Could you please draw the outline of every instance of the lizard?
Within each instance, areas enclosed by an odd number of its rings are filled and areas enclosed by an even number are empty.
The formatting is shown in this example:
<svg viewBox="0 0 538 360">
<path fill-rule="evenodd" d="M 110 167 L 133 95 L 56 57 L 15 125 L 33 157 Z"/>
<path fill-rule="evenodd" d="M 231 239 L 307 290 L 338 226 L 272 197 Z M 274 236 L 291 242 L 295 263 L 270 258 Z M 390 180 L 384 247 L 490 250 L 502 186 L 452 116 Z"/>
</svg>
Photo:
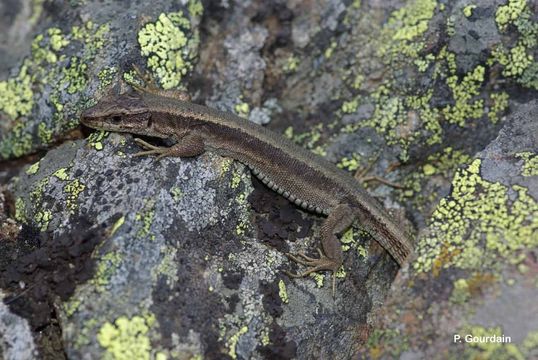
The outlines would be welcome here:
<svg viewBox="0 0 538 360">
<path fill-rule="evenodd" d="M 357 221 L 394 259 L 401 267 L 413 252 L 411 239 L 404 229 L 363 187 L 358 180 L 325 159 L 262 126 L 233 114 L 193 103 L 187 93 L 177 90 L 163 90 L 157 87 L 153 79 L 135 68 L 143 84 L 130 83 L 134 91 L 104 97 L 93 106 L 82 112 L 80 122 L 90 128 L 115 132 L 123 132 L 171 141 L 175 145 L 167 146 L 155 146 L 139 138 L 133 140 L 144 149 L 133 156 L 157 155 L 157 160 L 166 157 L 193 157 L 209 151 L 234 159 L 246 165 L 254 175 L 268 187 L 303 209 L 326 217 L 320 228 L 321 246 L 318 250 L 319 257 L 311 257 L 302 252 L 287 255 L 291 260 L 308 267 L 300 274 L 287 273 L 292 277 L 302 277 L 318 271 L 331 271 L 333 276 L 333 295 L 335 290 L 335 274 L 343 263 L 343 254 L 339 236 Z"/>
</svg>

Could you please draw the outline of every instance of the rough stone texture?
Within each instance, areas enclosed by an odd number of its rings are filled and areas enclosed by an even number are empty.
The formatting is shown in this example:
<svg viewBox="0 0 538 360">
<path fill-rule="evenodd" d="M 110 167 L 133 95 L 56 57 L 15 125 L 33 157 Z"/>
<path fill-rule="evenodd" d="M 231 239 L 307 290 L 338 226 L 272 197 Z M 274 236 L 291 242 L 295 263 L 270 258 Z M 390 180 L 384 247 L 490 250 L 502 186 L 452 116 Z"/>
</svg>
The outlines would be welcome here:
<svg viewBox="0 0 538 360">
<path fill-rule="evenodd" d="M 114 1 L 56 2 L 13 1 L 0 26 L 8 35 L 1 43 L 0 64 L 0 158 L 0 179 L 8 185 L 0 188 L 0 281 L 6 305 L 2 318 L 19 319 L 6 325 L 21 337 L 2 337 L 2 344 L 33 343 L 41 358 L 220 358 L 310 358 L 403 357 L 536 355 L 535 305 L 527 299 L 536 296 L 536 144 L 536 92 L 538 88 L 536 3 L 513 1 L 346 1 L 183 1 L 121 3 Z M 235 113 L 272 129 L 352 172 L 373 161 L 371 172 L 403 185 L 401 190 L 370 182 L 367 188 L 398 216 L 410 219 L 417 230 L 417 259 L 399 274 L 385 307 L 385 298 L 397 270 L 396 264 L 378 245 L 357 229 L 343 237 L 346 266 L 337 279 L 337 295 L 333 300 L 327 276 L 291 280 L 283 270 L 300 271 L 283 254 L 303 250 L 315 255 L 321 218 L 303 212 L 265 188 L 238 163 L 208 153 L 195 159 L 132 158 L 137 149 L 129 135 L 91 133 L 77 125 L 80 112 L 110 91 L 121 90 L 120 78 L 132 79 L 132 63 L 148 69 L 163 87 L 188 89 L 195 101 Z M 481 335 L 498 325 L 517 345 L 482 346 L 450 343 L 454 333 Z M 26 320 L 34 340 L 17 327 Z M 16 347 L 3 344 L 4 357 L 9 358 Z M 466 215 L 448 217 L 455 206 Z"/>
<path fill-rule="evenodd" d="M 376 334 L 362 354 L 368 357 L 391 359 L 396 354 L 406 359 L 466 357 L 471 358 L 533 358 L 537 357 L 536 336 L 538 332 L 538 307 L 535 300 L 538 296 L 536 282 L 538 271 L 536 256 L 538 249 L 536 228 L 534 224 L 533 231 L 526 235 L 528 244 L 511 253 L 492 253 L 485 241 L 474 246 L 467 238 L 469 247 L 476 246 L 480 264 L 465 269 L 465 264 L 456 265 L 450 257 L 445 257 L 446 264 L 442 270 L 425 271 L 417 265 L 399 275 L 393 286 L 385 307 L 378 313 Z M 513 189 L 523 185 L 534 199 L 538 198 L 536 176 L 524 176 L 521 163 L 516 154 L 529 151 L 536 153 L 538 149 L 538 101 L 534 100 L 526 104 L 520 104 L 517 111 L 508 118 L 498 137 L 475 157 L 481 160 L 480 176 L 487 181 L 512 190 L 509 194 L 510 212 L 515 213 L 519 211 L 514 204 L 521 195 L 517 195 Z M 485 342 L 465 342 L 465 336 L 493 336 L 511 336 L 511 343 Z M 531 212 L 526 215 L 524 223 L 536 223 L 538 208 L 535 201 Z M 491 229 L 499 234 L 499 242 L 513 242 L 508 233 L 498 229 Z M 428 241 L 428 229 L 424 229 L 418 241 L 422 243 Z M 471 220 L 471 227 L 478 227 L 483 218 Z M 455 335 L 462 336 L 458 342 L 453 339 Z"/>
</svg>

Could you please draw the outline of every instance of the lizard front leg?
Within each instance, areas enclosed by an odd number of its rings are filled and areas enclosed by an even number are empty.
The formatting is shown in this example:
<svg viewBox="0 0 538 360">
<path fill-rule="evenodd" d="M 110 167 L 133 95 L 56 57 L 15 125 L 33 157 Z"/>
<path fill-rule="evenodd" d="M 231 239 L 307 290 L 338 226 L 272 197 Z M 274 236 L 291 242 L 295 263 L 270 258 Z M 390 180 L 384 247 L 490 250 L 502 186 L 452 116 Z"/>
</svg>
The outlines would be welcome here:
<svg viewBox="0 0 538 360">
<path fill-rule="evenodd" d="M 305 272 L 298 274 L 287 273 L 293 277 L 303 277 L 311 273 L 326 270 L 332 271 L 333 280 L 332 284 L 333 290 L 333 297 L 335 292 L 335 274 L 343 263 L 343 255 L 340 240 L 336 237 L 350 227 L 356 218 L 355 212 L 346 204 L 341 204 L 331 211 L 321 227 L 321 244 L 322 250 L 318 249 L 320 257 L 316 258 L 308 257 L 303 252 L 296 255 L 286 254 L 290 259 L 296 262 L 307 266 L 308 268 Z"/>
<path fill-rule="evenodd" d="M 141 139 L 135 137 L 134 141 L 147 151 L 142 151 L 135 154 L 132 156 L 142 156 L 158 154 L 157 159 L 158 160 L 164 157 L 170 156 L 183 157 L 190 157 L 197 156 L 205 152 L 205 147 L 203 139 L 200 135 L 192 134 L 187 134 L 181 138 L 180 142 L 170 147 L 160 147 L 152 145 Z"/>
</svg>

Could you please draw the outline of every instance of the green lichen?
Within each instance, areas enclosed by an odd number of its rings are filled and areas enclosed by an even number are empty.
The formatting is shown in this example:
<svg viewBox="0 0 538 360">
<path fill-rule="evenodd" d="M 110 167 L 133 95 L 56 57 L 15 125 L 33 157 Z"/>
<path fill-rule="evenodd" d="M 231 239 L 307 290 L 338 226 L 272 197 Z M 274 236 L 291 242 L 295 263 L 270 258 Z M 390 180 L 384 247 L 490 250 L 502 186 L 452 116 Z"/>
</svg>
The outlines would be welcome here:
<svg viewBox="0 0 538 360">
<path fill-rule="evenodd" d="M 509 95 L 505 92 L 500 92 L 498 93 L 491 93 L 490 97 L 492 104 L 488 113 L 488 117 L 493 124 L 497 123 L 500 117 L 505 111 L 508 107 Z"/>
<path fill-rule="evenodd" d="M 15 119 L 21 116 L 24 116 L 29 114 L 34 104 L 32 86 L 32 78 L 28 73 L 28 65 L 23 65 L 20 70 L 18 76 L 4 81 L 0 81 L 0 92 L 2 95 L 0 98 L 0 111 L 3 111 L 10 119 Z"/>
<path fill-rule="evenodd" d="M 122 260 L 120 254 L 116 252 L 112 251 L 100 257 L 98 261 L 95 274 L 91 282 L 95 287 L 97 292 L 103 292 L 108 285 L 112 276 L 113 276 Z"/>
<path fill-rule="evenodd" d="M 332 41 L 328 48 L 324 51 L 324 56 L 327 60 L 328 59 L 332 57 L 332 55 L 336 49 L 338 44 L 337 43 L 336 41 Z"/>
<path fill-rule="evenodd" d="M 102 90 L 106 88 L 112 84 L 119 70 L 115 67 L 108 67 L 103 69 L 98 73 L 99 85 L 99 89 Z"/>
<path fill-rule="evenodd" d="M 32 147 L 32 138 L 31 134 L 24 132 L 26 131 L 25 126 L 22 122 L 17 122 L 13 128 L 6 135 L 0 142 L 0 156 L 5 159 L 11 157 L 9 156 L 19 157 L 31 151 Z"/>
<path fill-rule="evenodd" d="M 37 161 L 37 162 L 33 164 L 26 170 L 26 174 L 29 175 L 33 175 L 37 173 L 39 169 L 40 163 L 40 161 Z"/>
<path fill-rule="evenodd" d="M 26 223 L 27 216 L 26 211 L 26 205 L 24 199 L 20 197 L 17 197 L 15 201 L 15 218 L 18 222 L 22 223 Z"/>
<path fill-rule="evenodd" d="M 297 69 L 299 65 L 299 58 L 294 55 L 290 55 L 286 60 L 284 65 L 283 68 L 284 72 L 289 73 L 295 72 Z"/>
<path fill-rule="evenodd" d="M 157 281 L 158 276 L 164 276 L 166 279 L 166 283 L 171 289 L 179 279 L 177 271 L 177 248 L 168 246 L 161 250 L 161 255 L 162 259 L 158 266 L 152 274 L 154 281 Z"/>
<path fill-rule="evenodd" d="M 112 227 L 109 232 L 109 235 L 111 238 L 124 223 L 125 221 L 125 216 L 122 216 L 116 221 Z"/>
<path fill-rule="evenodd" d="M 469 5 L 468 5 L 463 8 L 463 13 L 465 16 L 466 17 L 471 17 L 473 11 L 477 6 L 473 4 Z"/>
<path fill-rule="evenodd" d="M 343 102 L 341 109 L 343 113 L 347 114 L 354 113 L 357 109 L 359 104 L 358 99 L 354 99 L 352 100 Z"/>
<path fill-rule="evenodd" d="M 360 166 L 361 162 L 361 156 L 355 153 L 353 153 L 350 158 L 346 157 L 342 158 L 340 162 L 337 163 L 337 167 L 344 169 L 351 172 L 358 170 Z"/>
<path fill-rule="evenodd" d="M 279 296 L 282 302 L 282 303 L 287 304 L 289 301 L 286 286 L 283 280 L 280 279 L 278 283 L 279 291 Z"/>
<path fill-rule="evenodd" d="M 479 174 L 481 161 L 477 159 L 466 169 L 460 169 L 456 174 L 452 183 L 452 193 L 441 201 L 433 214 L 429 234 L 421 238 L 417 247 L 418 258 L 414 265 L 419 272 L 432 270 L 436 273 L 442 268 L 450 266 L 469 269 L 478 269 L 497 266 L 499 257 L 513 259 L 518 250 L 538 246 L 538 204 L 528 193 L 527 189 L 517 185 L 509 187 L 482 179 Z M 510 200 L 509 192 L 513 192 L 515 200 Z"/>
<path fill-rule="evenodd" d="M 142 226 L 137 233 L 137 237 L 144 237 L 149 236 L 155 213 L 155 203 L 152 199 L 146 202 L 144 212 L 136 214 L 135 219 L 137 221 L 142 221 L 143 225 Z M 155 236 L 151 235 L 149 239 L 154 240 Z"/>
<path fill-rule="evenodd" d="M 356 90 L 359 90 L 362 86 L 365 78 L 363 74 L 360 73 L 356 75 L 355 76 L 351 85 L 352 88 Z"/>
<path fill-rule="evenodd" d="M 47 144 L 51 142 L 52 138 L 53 131 L 50 129 L 46 127 L 48 126 L 44 123 L 40 123 L 38 126 L 38 137 L 43 144 Z"/>
<path fill-rule="evenodd" d="M 52 212 L 49 210 L 41 210 L 36 213 L 34 219 L 41 231 L 43 232 L 47 230 L 50 220 L 52 220 Z"/>
<path fill-rule="evenodd" d="M 312 126 L 310 130 L 306 132 L 299 134 L 294 133 L 293 127 L 288 127 L 285 131 L 283 136 L 321 156 L 325 156 L 326 152 L 324 148 L 325 144 L 320 143 L 322 133 L 324 125 L 323 123 L 319 123 L 319 124 Z"/>
<path fill-rule="evenodd" d="M 234 106 L 234 110 L 236 114 L 242 117 L 247 118 L 250 112 L 250 107 L 248 103 L 244 102 L 240 102 Z"/>
<path fill-rule="evenodd" d="M 71 317 L 79 308 L 82 303 L 81 299 L 73 297 L 72 296 L 69 300 L 63 303 L 63 308 L 67 317 Z"/>
<path fill-rule="evenodd" d="M 456 124 L 462 127 L 465 125 L 465 121 L 469 119 L 477 119 L 481 117 L 483 113 L 483 99 L 472 100 L 475 96 L 479 95 L 479 89 L 484 80 L 485 68 L 479 64 L 474 70 L 466 74 L 460 82 L 457 75 L 451 76 L 447 79 L 447 84 L 452 92 L 455 104 L 446 106 L 442 110 L 445 120 L 452 124 Z"/>
<path fill-rule="evenodd" d="M 396 358 L 400 354 L 409 349 L 409 343 L 407 338 L 399 330 L 391 329 L 375 329 L 368 338 L 366 345 L 369 351 L 369 354 L 372 359 L 379 359 L 383 357 L 383 355 L 393 355 L 389 358 Z"/>
<path fill-rule="evenodd" d="M 105 348 L 108 356 L 112 359 L 117 360 L 129 360 L 133 359 L 148 360 L 151 358 L 151 344 L 148 334 L 155 322 L 155 316 L 151 314 L 143 316 L 136 316 L 129 318 L 123 316 L 118 318 L 112 323 L 106 323 L 98 330 L 97 339 L 101 347 Z"/>
<path fill-rule="evenodd" d="M 451 295 L 450 300 L 452 303 L 457 304 L 463 304 L 469 300 L 470 296 L 469 284 L 468 283 L 466 279 L 459 279 L 454 282 L 454 288 Z"/>
<path fill-rule="evenodd" d="M 238 332 L 231 336 L 226 343 L 228 348 L 228 355 L 233 359 L 237 359 L 236 348 L 238 342 L 240 338 L 240 337 L 248 332 L 248 326 L 244 326 L 240 328 Z"/>
<path fill-rule="evenodd" d="M 175 202 L 179 202 L 179 200 L 183 197 L 183 193 L 180 187 L 174 187 L 170 189 L 170 192 Z"/>
<path fill-rule="evenodd" d="M 499 6 L 496 12 L 495 18 L 498 26 L 501 31 L 504 31 L 510 23 L 513 23 L 522 13 L 526 6 L 526 0 L 508 0 L 507 5 Z"/>
<path fill-rule="evenodd" d="M 42 179 L 33 187 L 33 189 L 30 193 L 31 203 L 34 204 L 40 204 L 45 187 L 49 182 L 49 179 L 50 178 L 46 177 Z"/>
<path fill-rule="evenodd" d="M 513 25 L 517 32 L 518 37 L 516 41 L 512 42 L 514 45 L 503 43 L 498 44 L 492 51 L 492 55 L 487 64 L 491 65 L 497 62 L 503 66 L 502 74 L 507 77 L 515 78 L 517 82 L 526 87 L 531 88 L 538 89 L 538 65 L 533 55 L 538 41 L 538 23 L 527 5 L 525 1 L 510 1 L 505 5 L 499 7 L 496 15 L 497 25 L 501 31 L 505 31 L 509 25 Z"/>
<path fill-rule="evenodd" d="M 383 29 L 381 46 L 379 48 L 379 56 L 389 62 L 392 56 L 398 55 L 415 58 L 424 45 L 422 41 L 415 41 L 427 30 L 429 21 L 433 17 L 437 2 L 432 0 L 415 0 L 410 2 L 402 8 L 393 12 Z"/>
<path fill-rule="evenodd" d="M 84 89 L 86 82 L 85 75 L 86 65 L 95 55 L 97 50 L 102 44 L 106 26 L 95 28 L 90 22 L 84 26 L 85 31 L 80 31 L 84 36 L 76 37 L 78 27 L 73 27 L 70 33 L 64 33 L 58 28 L 50 28 L 35 37 L 31 44 L 31 55 L 24 59 L 16 76 L 0 82 L 0 91 L 2 95 L 0 102 L 0 111 L 4 112 L 13 123 L 11 129 L 4 134 L 0 140 L 0 156 L 4 158 L 19 157 L 25 155 L 33 149 L 34 137 L 43 144 L 49 144 L 55 132 L 68 130 L 78 125 L 78 119 L 72 115 L 80 111 L 79 107 L 70 96 Z M 37 125 L 35 121 L 25 121 L 31 113 L 34 106 L 34 91 L 42 93 L 46 91 L 52 108 L 55 112 L 50 117 L 52 124 L 41 122 Z M 66 58 L 67 46 L 75 41 L 83 43 L 79 57 Z"/>
<path fill-rule="evenodd" d="M 78 207 L 78 197 L 83 190 L 87 187 L 78 179 L 74 179 L 65 185 L 64 190 L 67 196 L 66 201 L 66 205 L 70 212 L 73 214 Z"/>
<path fill-rule="evenodd" d="M 90 146 L 99 151 L 103 149 L 103 145 L 102 141 L 104 138 L 108 137 L 109 133 L 109 132 L 100 130 L 102 131 L 93 132 L 87 139 L 88 142 Z"/>
<path fill-rule="evenodd" d="M 147 67 L 155 73 L 164 89 L 169 89 L 177 87 L 180 83 L 182 79 L 193 67 L 193 61 L 196 56 L 198 42 L 197 35 L 189 35 L 193 30 L 189 21 L 184 15 L 182 11 L 167 13 L 161 13 L 157 22 L 145 24 L 138 33 L 138 40 L 141 50 L 141 55 L 147 58 Z M 197 6 L 193 6 L 193 9 L 197 14 L 199 11 Z"/>
<path fill-rule="evenodd" d="M 520 152 L 522 153 L 517 153 L 515 156 L 523 160 L 524 161 L 522 175 L 525 176 L 538 176 L 538 155 L 534 153 L 530 152 Z"/>
<path fill-rule="evenodd" d="M 60 168 L 52 174 L 54 176 L 61 180 L 65 181 L 69 179 L 69 175 L 67 173 L 67 168 Z"/>
<path fill-rule="evenodd" d="M 200 17 L 203 15 L 203 11 L 204 11 L 203 5 L 200 0 L 189 0 L 188 5 L 187 4 L 189 14 L 194 17 Z"/>
</svg>

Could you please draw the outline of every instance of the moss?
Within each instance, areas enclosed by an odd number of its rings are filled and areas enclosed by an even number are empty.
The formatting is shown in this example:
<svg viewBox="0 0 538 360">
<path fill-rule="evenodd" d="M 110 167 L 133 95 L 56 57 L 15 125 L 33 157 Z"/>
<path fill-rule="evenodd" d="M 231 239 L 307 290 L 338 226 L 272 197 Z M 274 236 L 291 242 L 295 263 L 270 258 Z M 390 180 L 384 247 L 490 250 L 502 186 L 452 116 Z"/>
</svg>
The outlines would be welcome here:
<svg viewBox="0 0 538 360">
<path fill-rule="evenodd" d="M 468 5 L 463 8 L 463 13 L 465 17 L 471 17 L 473 12 L 473 11 L 477 6 L 473 4 L 469 5 Z"/>
<path fill-rule="evenodd" d="M 151 358 L 151 345 L 148 333 L 155 322 L 154 315 L 150 314 L 143 316 L 136 316 L 129 318 L 123 316 L 118 318 L 112 323 L 105 323 L 99 330 L 97 337 L 100 346 L 106 349 L 108 355 L 115 360 L 123 360 L 138 359 L 142 360 Z"/>
<path fill-rule="evenodd" d="M 514 185 L 509 188 L 499 183 L 492 183 L 481 178 L 479 174 L 481 161 L 477 159 L 473 161 L 467 169 L 459 169 L 452 182 L 452 193 L 441 201 L 433 214 L 429 233 L 421 238 L 417 247 L 418 257 L 413 266 L 419 271 L 427 271 L 433 268 L 454 267 L 470 269 L 493 268 L 499 263 L 499 257 L 514 260 L 518 251 L 538 245 L 538 205 L 522 186 Z M 509 192 L 515 193 L 515 200 L 510 200 Z"/>
<path fill-rule="evenodd" d="M 522 153 L 517 153 L 515 156 L 523 160 L 524 161 L 522 175 L 525 176 L 537 176 L 538 174 L 538 155 L 534 153 L 530 152 L 520 152 Z"/>
<path fill-rule="evenodd" d="M 498 7 L 495 15 L 495 19 L 498 26 L 501 31 L 506 30 L 507 26 L 518 18 L 522 13 L 526 6 L 526 0 L 509 0 L 506 4 Z"/>
<path fill-rule="evenodd" d="M 278 283 L 279 291 L 279 296 L 282 301 L 282 303 L 287 304 L 289 301 L 286 286 L 283 280 L 281 278 Z"/>
<path fill-rule="evenodd" d="M 184 15 L 182 11 L 165 14 L 161 13 L 156 22 L 144 25 L 138 33 L 138 40 L 141 50 L 141 55 L 147 58 L 147 67 L 155 73 L 164 89 L 169 89 L 177 87 L 180 83 L 182 79 L 193 67 L 193 61 L 197 54 L 197 35 L 190 36 L 192 29 L 189 21 Z M 195 13 L 199 13 L 199 6 L 193 1 L 191 8 Z"/>
</svg>

